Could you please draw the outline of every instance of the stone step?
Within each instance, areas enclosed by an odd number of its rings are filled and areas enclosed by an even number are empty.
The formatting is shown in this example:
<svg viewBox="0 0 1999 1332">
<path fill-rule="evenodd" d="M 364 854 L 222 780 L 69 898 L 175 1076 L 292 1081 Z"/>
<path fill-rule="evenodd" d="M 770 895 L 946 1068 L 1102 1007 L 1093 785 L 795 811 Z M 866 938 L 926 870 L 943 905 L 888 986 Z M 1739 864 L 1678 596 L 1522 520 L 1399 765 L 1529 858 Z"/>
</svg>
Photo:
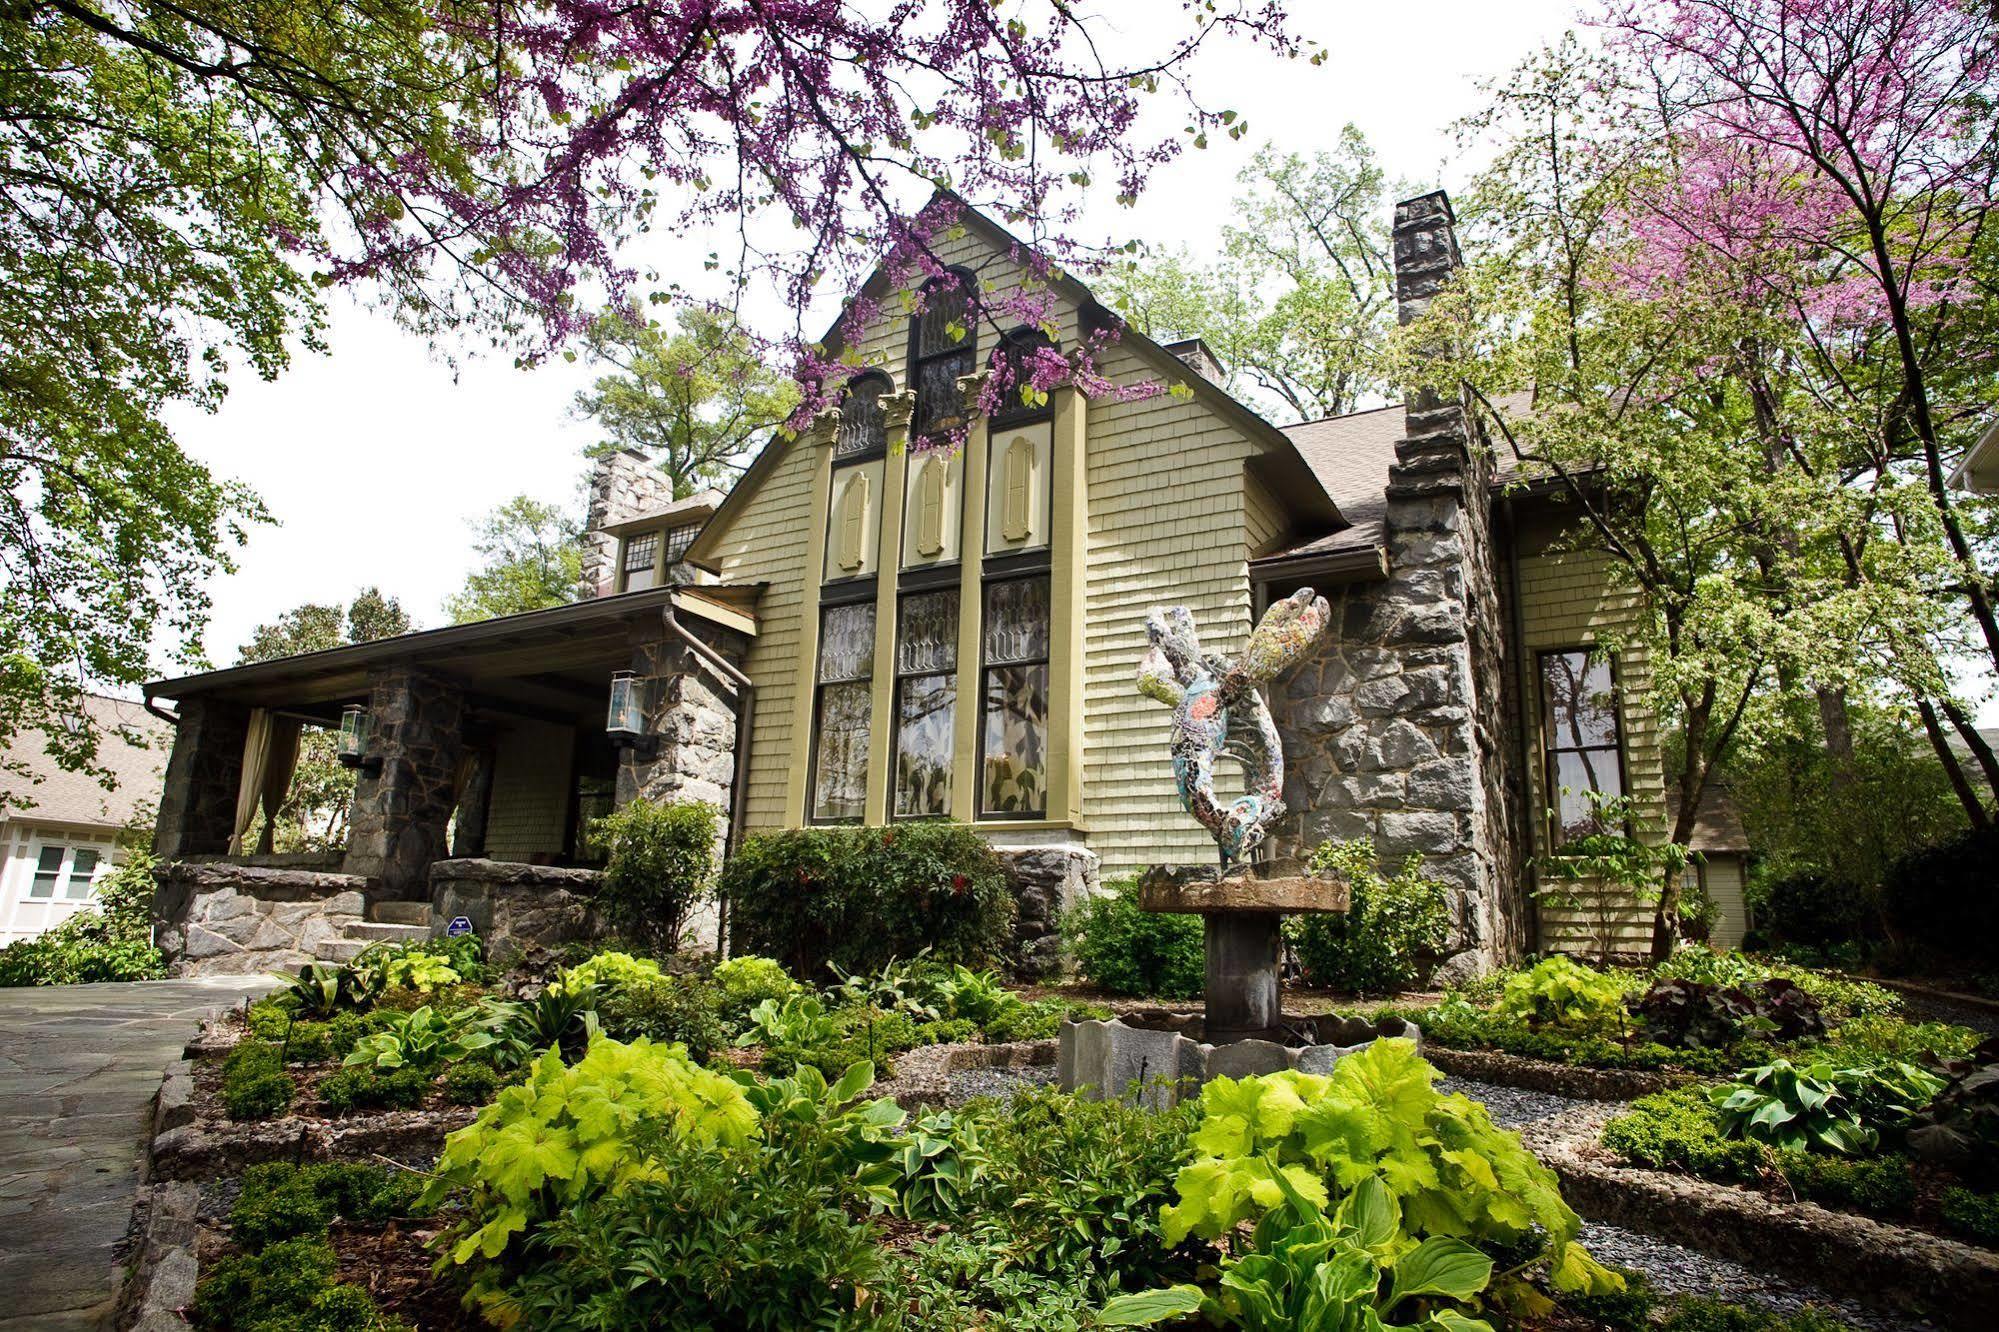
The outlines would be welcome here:
<svg viewBox="0 0 1999 1332">
<path fill-rule="evenodd" d="M 382 900 L 371 903 L 367 909 L 367 920 L 374 923 L 429 926 L 431 907 L 428 901 L 398 901 Z"/>
<path fill-rule="evenodd" d="M 368 942 L 346 939 L 327 939 L 316 946 L 314 954 L 317 960 L 338 965 L 351 961 L 368 946 Z"/>
<path fill-rule="evenodd" d="M 428 925 L 416 925 L 372 922 L 356 922 L 347 924 L 343 929 L 345 939 L 367 944 L 380 943 L 402 943 L 428 940 L 432 935 Z"/>
</svg>

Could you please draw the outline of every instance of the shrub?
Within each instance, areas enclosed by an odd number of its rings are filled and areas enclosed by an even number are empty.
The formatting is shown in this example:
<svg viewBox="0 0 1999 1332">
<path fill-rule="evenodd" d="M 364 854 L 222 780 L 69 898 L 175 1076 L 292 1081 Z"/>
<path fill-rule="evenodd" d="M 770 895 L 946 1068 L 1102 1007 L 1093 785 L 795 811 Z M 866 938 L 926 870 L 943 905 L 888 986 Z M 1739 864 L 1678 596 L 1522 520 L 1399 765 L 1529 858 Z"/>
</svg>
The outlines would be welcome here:
<svg viewBox="0 0 1999 1332">
<path fill-rule="evenodd" d="M 1945 1224 L 1954 1232 L 1984 1246 L 1999 1248 L 1999 1194 L 1975 1192 L 1961 1187 L 1952 1187 L 1945 1190 L 1941 1200 L 1940 1212 Z"/>
<path fill-rule="evenodd" d="M 431 1090 L 431 1074 L 413 1066 L 384 1072 L 372 1066 L 345 1068 L 318 1083 L 317 1094 L 323 1107 L 333 1114 L 344 1114 L 357 1109 L 411 1109 L 421 1105 Z"/>
<path fill-rule="evenodd" d="M 232 1239 L 250 1251 L 276 1241 L 324 1234 L 336 1216 L 368 1225 L 421 1214 L 416 1202 L 422 1188 L 422 1176 L 414 1172 L 350 1163 L 293 1164 L 284 1161 L 251 1165 L 243 1174 L 243 1189 L 229 1217 Z"/>
<path fill-rule="evenodd" d="M 1421 874 L 1421 856 L 1411 854 L 1393 878 L 1380 871 L 1371 842 L 1358 840 L 1324 843 L 1314 852 L 1309 865 L 1314 873 L 1335 873 L 1351 887 L 1350 910 L 1344 914 L 1310 914 L 1293 919 L 1295 946 L 1307 978 L 1313 984 L 1354 993 L 1392 993 L 1412 987 L 1425 977 L 1425 964 L 1446 946 L 1450 924 L 1446 886 Z"/>
<path fill-rule="evenodd" d="M 1139 906 L 1136 878 L 1126 877 L 1108 883 L 1109 892 L 1082 901 L 1064 918 L 1063 931 L 1083 977 L 1110 994 L 1182 999 L 1201 996 L 1205 983 L 1205 956 L 1202 921 L 1198 916 L 1143 911 Z"/>
<path fill-rule="evenodd" d="M 643 1036 L 661 1044 L 682 1043 L 693 1061 L 705 1064 L 712 1054 L 728 1045 L 729 1039 L 717 1010 L 719 996 L 715 988 L 692 977 L 658 975 L 647 981 L 637 982 L 609 992 L 599 1001 L 598 1014 L 606 1033 L 623 1041 Z"/>
<path fill-rule="evenodd" d="M 649 983 L 660 978 L 663 973 L 658 963 L 650 958 L 640 958 L 621 951 L 603 951 L 595 954 L 574 966 L 563 970 L 548 989 L 565 993 L 582 993 L 594 990 L 608 990 L 639 983 Z"/>
<path fill-rule="evenodd" d="M 455 1065 L 447 1070 L 441 1082 L 444 1097 L 450 1103 L 460 1105 L 483 1105 L 492 1099 L 501 1082 L 499 1073 L 489 1065 L 470 1062 Z"/>
<path fill-rule="evenodd" d="M 784 969 L 781 963 L 766 957 L 746 955 L 733 957 L 717 965 L 712 974 L 713 981 L 718 988 L 717 1011 L 720 1018 L 732 1031 L 739 1030 L 747 1022 L 750 1011 L 765 999 L 781 1001 L 800 992 L 801 986 Z"/>
<path fill-rule="evenodd" d="M 1897 1136 L 1915 1114 L 1944 1087 L 1944 1080 L 1906 1063 L 1838 1070 L 1823 1062 L 1799 1069 L 1783 1058 L 1744 1071 L 1738 1081 L 1711 1090 L 1723 1131 L 1730 1136 L 1748 1138 L 1791 1152 L 1820 1151 L 1849 1155 L 1872 1153 L 1885 1133 Z"/>
<path fill-rule="evenodd" d="M 1604 1032 L 1620 1030 L 1624 1024 L 1624 984 L 1620 979 L 1579 964 L 1563 955 L 1548 956 L 1530 969 L 1508 978 L 1493 1013 L 1496 1018 L 1525 1022 L 1534 1027 L 1551 1027 L 1565 1031 Z"/>
<path fill-rule="evenodd" d="M 1907 1215 L 1913 1208 L 1918 1194 L 1908 1158 L 1899 1154 L 1873 1159 L 1852 1160 L 1799 1153 L 1777 1153 L 1773 1163 L 1798 1195 L 1829 1206 L 1845 1208 L 1876 1216 L 1890 1217 Z"/>
<path fill-rule="evenodd" d="M 1999 1176 L 1995 1155 L 1999 1155 L 1999 1037 L 1986 1040 L 1964 1058 L 1944 1065 L 1951 1081 L 1922 1109 L 1909 1134 L 1910 1145 L 1922 1156 L 1949 1166 L 1984 1184 Z"/>
<path fill-rule="evenodd" d="M 817 979 L 830 961 L 848 972 L 871 972 L 898 958 L 911 958 L 928 947 L 933 961 L 979 966 L 1003 956 L 1011 942 L 1014 900 L 999 860 L 982 836 L 963 824 L 925 821 L 880 828 L 825 828 L 788 831 L 747 839 L 722 870 L 721 890 L 730 902 L 732 951 L 780 958 L 796 978 Z"/>
<path fill-rule="evenodd" d="M 1992 890 L 1994 864 L 1999 864 L 1999 826 L 1965 830 L 1932 846 L 1908 853 L 1888 866 L 1882 889 L 1888 915 L 1898 930 L 1944 956 L 1983 967 L 1999 966 L 1999 905 Z"/>
<path fill-rule="evenodd" d="M 1876 914 L 1861 888 L 1830 880 L 1816 873 L 1806 872 L 1773 881 L 1766 887 L 1757 914 L 1757 931 L 1767 942 L 1823 947 L 1859 939 L 1869 934 Z"/>
<path fill-rule="evenodd" d="M 1648 1034 L 1669 1045 L 1685 1048 L 1725 1048 L 1741 1040 L 1751 1027 L 1779 1040 L 1792 1041 L 1825 1033 L 1820 1003 L 1808 992 L 1787 979 L 1772 978 L 1747 987 L 1711 984 L 1676 977 L 1655 980 L 1631 1006 Z"/>
<path fill-rule="evenodd" d="M 1654 1093 L 1633 1100 L 1627 1112 L 1609 1119 L 1601 1133 L 1604 1146 L 1627 1161 L 1653 1169 L 1682 1171 L 1704 1178 L 1728 1182 L 1754 1180 L 1764 1156 L 1756 1144 L 1725 1136 L 1716 1108 L 1701 1088 L 1685 1087 Z"/>
<path fill-rule="evenodd" d="M 1660 1332 L 1851 1332 L 1847 1325 L 1808 1306 L 1794 1312 L 1784 1312 L 1755 1305 L 1697 1297 L 1683 1297 L 1673 1311 L 1657 1326 Z"/>
<path fill-rule="evenodd" d="M 295 1090 L 293 1080 L 283 1069 L 279 1047 L 259 1040 L 245 1039 L 225 1058 L 220 1093 L 226 1112 L 234 1120 L 260 1120 L 275 1117 L 290 1106 Z"/>
<path fill-rule="evenodd" d="M 297 1238 L 274 1243 L 256 1253 L 223 1259 L 200 1283 L 191 1312 L 196 1326 L 216 1332 L 374 1332 L 394 1326 L 384 1319 L 365 1290 L 334 1281 L 338 1261 L 331 1247 L 318 1238 Z"/>
<path fill-rule="evenodd" d="M 597 899 L 610 923 L 624 936 L 659 954 L 678 948 L 688 910 L 711 889 L 720 811 L 707 803 L 635 799 L 593 824 L 596 836 L 609 853 Z"/>
<path fill-rule="evenodd" d="M 97 884 L 94 906 L 76 912 L 40 936 L 0 948 L 0 987 L 54 985 L 158 979 L 167 975 L 164 954 L 152 943 L 153 858 L 142 850 L 133 850 Z"/>
</svg>

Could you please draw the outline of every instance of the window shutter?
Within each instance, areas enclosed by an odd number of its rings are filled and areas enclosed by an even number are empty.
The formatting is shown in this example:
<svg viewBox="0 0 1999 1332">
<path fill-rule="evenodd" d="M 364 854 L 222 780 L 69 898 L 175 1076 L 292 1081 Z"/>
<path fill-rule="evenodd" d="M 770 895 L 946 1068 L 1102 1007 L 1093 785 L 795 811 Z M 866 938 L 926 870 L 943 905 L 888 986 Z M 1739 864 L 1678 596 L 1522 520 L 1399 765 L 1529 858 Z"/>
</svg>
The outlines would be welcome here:
<svg viewBox="0 0 1999 1332">
<path fill-rule="evenodd" d="M 868 478 L 866 472 L 856 472 L 847 482 L 842 492 L 837 562 L 844 571 L 859 570 L 863 564 L 868 502 Z"/>
<path fill-rule="evenodd" d="M 934 455 L 925 462 L 918 480 L 918 514 L 916 546 L 919 555 L 926 558 L 935 557 L 943 552 L 943 522 L 945 479 L 945 464 Z"/>
<path fill-rule="evenodd" d="M 1008 447 L 1003 466 L 1004 491 L 1003 496 L 1002 536 L 1008 542 L 1025 540 L 1031 533 L 1031 491 L 1034 454 L 1033 445 L 1024 437 L 1016 437 Z"/>
</svg>

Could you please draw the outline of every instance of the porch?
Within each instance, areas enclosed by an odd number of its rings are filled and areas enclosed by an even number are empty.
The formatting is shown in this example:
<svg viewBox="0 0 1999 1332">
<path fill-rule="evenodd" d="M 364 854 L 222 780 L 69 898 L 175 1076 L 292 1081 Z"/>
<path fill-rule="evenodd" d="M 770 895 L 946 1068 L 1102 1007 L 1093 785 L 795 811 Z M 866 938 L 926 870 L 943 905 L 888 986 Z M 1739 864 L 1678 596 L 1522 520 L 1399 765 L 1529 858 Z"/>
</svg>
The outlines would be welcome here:
<svg viewBox="0 0 1999 1332">
<path fill-rule="evenodd" d="M 159 937 L 185 973 L 340 959 L 369 942 L 428 934 L 452 916 L 434 920 L 433 898 L 485 902 L 474 928 L 491 929 L 496 902 L 545 897 L 537 911 L 565 900 L 560 929 L 593 928 L 588 900 L 604 856 L 590 835 L 593 821 L 634 797 L 700 799 L 733 810 L 738 716 L 744 690 L 737 668 L 757 627 L 751 609 L 757 590 L 666 587 L 155 683 L 147 698 L 174 700 L 177 726 L 154 837 L 161 870 Z M 302 738 L 316 730 L 338 734 L 338 760 L 354 774 L 344 839 L 313 854 L 275 854 L 270 830 L 291 792 Z"/>
</svg>

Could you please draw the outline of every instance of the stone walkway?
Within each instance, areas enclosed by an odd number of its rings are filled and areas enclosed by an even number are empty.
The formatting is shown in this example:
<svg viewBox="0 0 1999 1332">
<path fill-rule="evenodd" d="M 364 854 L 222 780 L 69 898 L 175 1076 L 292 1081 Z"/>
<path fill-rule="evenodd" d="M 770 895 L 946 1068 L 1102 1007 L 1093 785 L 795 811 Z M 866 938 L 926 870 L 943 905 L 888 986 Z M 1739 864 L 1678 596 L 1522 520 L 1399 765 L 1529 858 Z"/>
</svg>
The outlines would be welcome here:
<svg viewBox="0 0 1999 1332">
<path fill-rule="evenodd" d="M 204 980 L 0 989 L 0 1332 L 30 1329 L 47 1332 L 110 1327 L 122 1277 L 126 1238 L 137 1193 L 152 1100 L 166 1065 L 177 1057 L 205 1014 L 273 986 L 261 977 L 222 977 Z"/>
</svg>

